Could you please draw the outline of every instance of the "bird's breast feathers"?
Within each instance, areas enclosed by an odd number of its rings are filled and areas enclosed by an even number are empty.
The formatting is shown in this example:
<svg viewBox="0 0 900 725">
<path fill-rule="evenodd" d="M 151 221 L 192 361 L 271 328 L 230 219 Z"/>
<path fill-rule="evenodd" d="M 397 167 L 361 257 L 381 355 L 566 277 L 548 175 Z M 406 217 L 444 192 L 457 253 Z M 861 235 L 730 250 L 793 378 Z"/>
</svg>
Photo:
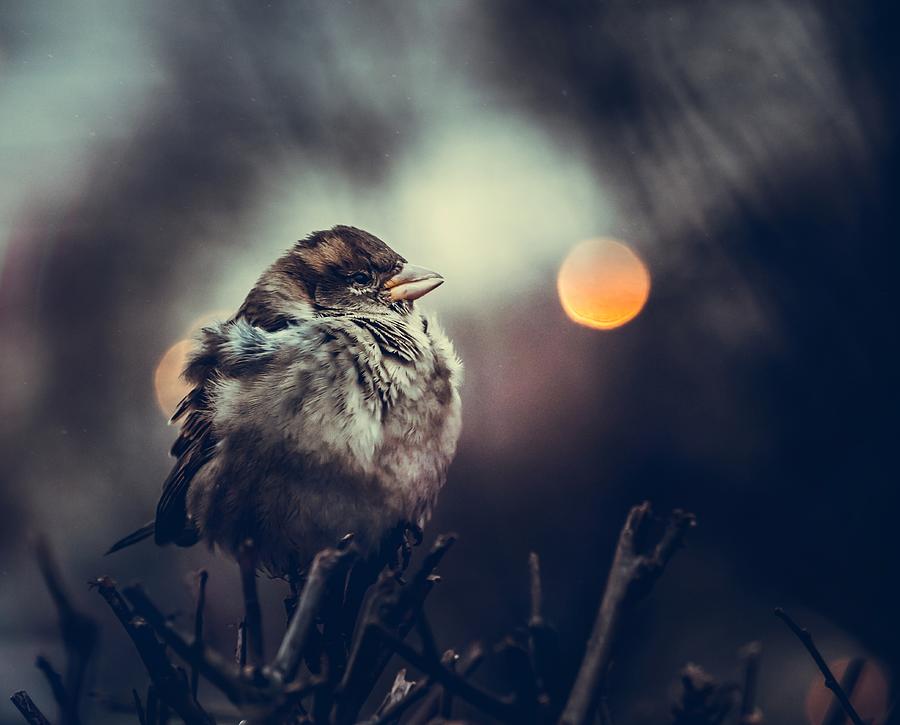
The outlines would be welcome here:
<svg viewBox="0 0 900 725">
<path fill-rule="evenodd" d="M 356 320 L 345 317 L 320 317 L 271 333 L 239 320 L 211 329 L 207 334 L 217 337 L 218 369 L 211 386 L 212 423 L 221 447 L 245 450 L 251 440 L 261 458 L 276 466 L 283 457 L 285 464 L 336 476 L 350 476 L 373 483 L 406 500 L 401 508 L 431 506 L 454 452 L 460 428 L 459 387 L 462 367 L 447 337 L 436 323 L 412 312 L 398 324 L 394 318 Z"/>
</svg>

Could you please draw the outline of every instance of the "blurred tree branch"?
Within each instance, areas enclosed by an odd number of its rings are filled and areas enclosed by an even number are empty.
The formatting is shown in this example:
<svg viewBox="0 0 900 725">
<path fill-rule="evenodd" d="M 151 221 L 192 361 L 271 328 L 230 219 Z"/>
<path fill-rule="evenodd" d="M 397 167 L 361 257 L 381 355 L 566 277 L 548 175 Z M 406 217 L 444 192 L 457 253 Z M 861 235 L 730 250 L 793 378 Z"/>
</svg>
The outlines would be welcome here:
<svg viewBox="0 0 900 725">
<path fill-rule="evenodd" d="M 596 711 L 605 686 L 605 679 L 624 612 L 633 602 L 647 594 L 681 544 L 687 531 L 695 525 L 694 515 L 678 510 L 672 512 L 666 521 L 664 530 L 652 546 L 651 539 L 652 510 L 648 501 L 632 508 L 621 533 L 594 626 L 580 669 L 560 721 L 564 725 L 588 725 Z"/>
<path fill-rule="evenodd" d="M 763 720 L 762 713 L 756 705 L 756 696 L 761 650 L 761 644 L 755 641 L 749 643 L 742 648 L 740 654 L 744 667 L 741 701 L 739 713 L 739 725 L 759 725 Z"/>
<path fill-rule="evenodd" d="M 486 656 L 477 641 L 460 657 L 455 649 L 442 650 L 424 612 L 425 600 L 439 580 L 436 569 L 455 541 L 455 535 L 440 535 L 408 580 L 402 575 L 417 533 L 398 529 L 397 550 L 378 561 L 362 560 L 350 536 L 317 554 L 305 575 L 292 584 L 293 596 L 285 603 L 290 615 L 284 636 L 270 662 L 264 659 L 262 616 L 256 585 L 256 558 L 252 540 L 244 543 L 239 558 L 244 608 L 233 659 L 222 656 L 204 642 L 207 572 L 199 572 L 192 635 L 182 631 L 138 584 L 120 589 L 105 576 L 92 583 L 133 642 L 151 681 L 145 703 L 134 689 L 131 703 L 118 709 L 135 713 L 141 725 L 162 725 L 171 709 L 188 725 L 214 725 L 215 717 L 197 699 L 199 679 L 204 678 L 236 707 L 249 725 L 349 725 L 360 722 L 360 713 L 394 654 L 422 674 L 413 680 L 401 669 L 386 697 L 365 723 L 374 725 L 452 722 L 455 701 L 462 701 L 493 719 L 506 723 L 548 725 L 557 719 L 565 725 L 587 725 L 595 715 L 604 719 L 605 679 L 625 610 L 650 591 L 695 520 L 692 515 L 677 510 L 660 522 L 655 522 L 648 502 L 632 508 L 623 528 L 579 673 L 567 697 L 561 684 L 557 635 L 545 618 L 540 563 L 536 553 L 529 556 L 529 614 L 525 627 L 504 638 L 495 651 L 510 675 L 511 693 L 498 695 L 469 679 Z M 70 605 L 49 554 L 43 549 L 39 561 L 58 608 L 72 672 L 63 679 L 45 658 L 38 662 L 67 717 L 76 716 L 84 665 L 96 639 L 96 625 Z M 25 693 L 16 693 L 17 705 L 30 723 L 47 722 Z M 702 704 L 708 688 L 694 676 L 685 680 L 686 693 Z M 754 681 L 748 664 L 744 707 L 752 708 Z M 415 628 L 420 647 L 404 641 Z"/>
<path fill-rule="evenodd" d="M 673 709 L 673 725 L 721 725 L 732 710 L 735 703 L 736 686 L 721 685 L 702 668 L 694 664 L 687 664 L 681 672 L 682 691 L 681 698 Z"/>
<path fill-rule="evenodd" d="M 64 725 L 80 725 L 79 709 L 86 670 L 98 642 L 98 627 L 94 619 L 78 610 L 74 605 L 66 589 L 57 564 L 46 540 L 40 537 L 36 544 L 36 556 L 44 581 L 58 612 L 60 631 L 66 654 L 66 666 L 64 676 L 60 678 L 46 658 L 39 659 L 38 665 L 49 681 L 60 711 L 60 722 Z"/>
</svg>

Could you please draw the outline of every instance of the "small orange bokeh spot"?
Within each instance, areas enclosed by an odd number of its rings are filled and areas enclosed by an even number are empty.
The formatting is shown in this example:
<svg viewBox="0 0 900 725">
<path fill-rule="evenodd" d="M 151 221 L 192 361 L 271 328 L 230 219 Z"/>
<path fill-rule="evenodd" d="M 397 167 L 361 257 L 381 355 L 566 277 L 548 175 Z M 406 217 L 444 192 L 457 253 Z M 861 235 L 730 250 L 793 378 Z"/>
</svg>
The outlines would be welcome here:
<svg viewBox="0 0 900 725">
<path fill-rule="evenodd" d="M 190 390 L 189 384 L 184 381 L 181 376 L 190 353 L 194 347 L 194 341 L 190 339 L 185 339 L 179 341 L 169 348 L 162 357 L 157 365 L 154 377 L 154 382 L 157 401 L 162 411 L 167 417 L 173 414 L 177 405 Z"/>
<path fill-rule="evenodd" d="M 571 250 L 561 265 L 557 282 L 559 296 L 564 311 L 575 322 L 595 329 L 608 330 L 624 325 L 639 314 L 647 300 L 650 289 L 650 276 L 646 266 L 634 251 L 624 243 L 611 239 L 602 238 L 588 240 L 580 243 Z"/>
<path fill-rule="evenodd" d="M 221 310 L 204 314 L 192 322 L 186 332 L 185 338 L 180 340 L 171 346 L 164 354 L 157 365 L 154 375 L 154 385 L 157 401 L 162 411 L 167 417 L 171 416 L 178 404 L 190 390 L 190 385 L 183 380 L 181 376 L 189 356 L 195 345 L 194 337 L 200 329 L 217 321 L 226 319 L 230 316 L 230 312 Z"/>
</svg>

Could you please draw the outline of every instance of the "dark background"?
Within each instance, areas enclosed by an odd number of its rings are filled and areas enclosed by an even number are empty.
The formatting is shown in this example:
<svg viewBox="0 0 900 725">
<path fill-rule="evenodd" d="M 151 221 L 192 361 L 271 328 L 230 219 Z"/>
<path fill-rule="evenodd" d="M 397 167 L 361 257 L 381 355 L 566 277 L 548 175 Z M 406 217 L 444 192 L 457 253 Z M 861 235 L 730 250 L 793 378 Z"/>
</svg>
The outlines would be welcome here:
<svg viewBox="0 0 900 725">
<path fill-rule="evenodd" d="M 896 341 L 897 19 L 893 3 L 750 0 L 730 2 L 198 2 L 4 2 L 0 9 L 0 682 L 49 704 L 50 696 L 31 664 L 38 650 L 59 656 L 54 615 L 28 552 L 31 533 L 49 536 L 80 599 L 105 625 L 93 686 L 120 699 L 145 681 L 129 644 L 82 581 L 99 574 L 142 579 L 160 600 L 190 609 L 189 571 L 211 568 L 210 631 L 228 649 L 240 606 L 233 565 L 200 551 L 137 549 L 106 560 L 100 554 L 113 539 L 148 519 L 169 463 L 165 453 L 173 436 L 154 396 L 153 373 L 161 355 L 205 313 L 234 309 L 261 269 L 295 238 L 339 222 L 364 227 L 413 260 L 441 270 L 449 282 L 424 303 L 439 311 L 466 365 L 464 436 L 429 535 L 452 529 L 461 535 L 429 610 L 442 645 L 492 640 L 526 618 L 527 552 L 541 553 L 548 601 L 574 672 L 590 626 L 619 527 L 630 505 L 649 497 L 659 509 L 681 506 L 696 512 L 700 526 L 628 628 L 613 676 L 612 709 L 619 724 L 664 722 L 682 663 L 695 660 L 725 680 L 738 676 L 737 648 L 752 638 L 764 643 L 760 703 L 772 723 L 799 722 L 816 670 L 770 610 L 783 604 L 812 629 L 829 659 L 863 654 L 891 680 L 900 666 L 897 577 Z M 654 285 L 644 313 L 619 331 L 595 332 L 568 322 L 556 299 L 555 270 L 571 245 L 593 236 L 616 236 L 633 246 L 648 264 Z M 278 634 L 281 585 L 266 582 L 272 637 Z M 95 705 L 90 721 L 131 721 Z M 16 722 L 11 706 L 0 704 L 0 719 Z"/>
</svg>

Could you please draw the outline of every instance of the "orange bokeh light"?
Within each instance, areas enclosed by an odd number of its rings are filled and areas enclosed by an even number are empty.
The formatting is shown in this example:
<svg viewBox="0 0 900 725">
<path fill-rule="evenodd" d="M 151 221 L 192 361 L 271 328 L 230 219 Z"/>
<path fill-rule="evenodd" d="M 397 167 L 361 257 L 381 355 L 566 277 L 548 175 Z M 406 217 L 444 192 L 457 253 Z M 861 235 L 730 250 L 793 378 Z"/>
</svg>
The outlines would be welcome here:
<svg viewBox="0 0 900 725">
<path fill-rule="evenodd" d="M 560 268 L 557 283 L 560 300 L 565 313 L 575 322 L 596 329 L 609 330 L 623 325 L 638 315 L 646 302 L 650 289 L 650 275 L 644 263 L 630 247 L 618 241 L 610 239 L 592 239 L 576 245 L 569 253 Z"/>
<path fill-rule="evenodd" d="M 158 403 L 165 415 L 171 416 L 178 404 L 190 389 L 189 384 L 182 379 L 181 375 L 190 353 L 194 347 L 194 342 L 190 339 L 182 339 L 169 348 L 162 357 L 157 365 L 154 377 L 155 390 Z"/>
<path fill-rule="evenodd" d="M 184 381 L 181 376 L 189 356 L 195 345 L 194 337 L 201 328 L 214 322 L 228 318 L 230 314 L 228 311 L 215 311 L 203 315 L 192 322 L 186 332 L 185 339 L 181 339 L 169 348 L 164 354 L 157 365 L 154 375 L 154 386 L 157 400 L 161 409 L 166 416 L 171 416 L 178 404 L 190 389 L 189 384 Z"/>
</svg>

